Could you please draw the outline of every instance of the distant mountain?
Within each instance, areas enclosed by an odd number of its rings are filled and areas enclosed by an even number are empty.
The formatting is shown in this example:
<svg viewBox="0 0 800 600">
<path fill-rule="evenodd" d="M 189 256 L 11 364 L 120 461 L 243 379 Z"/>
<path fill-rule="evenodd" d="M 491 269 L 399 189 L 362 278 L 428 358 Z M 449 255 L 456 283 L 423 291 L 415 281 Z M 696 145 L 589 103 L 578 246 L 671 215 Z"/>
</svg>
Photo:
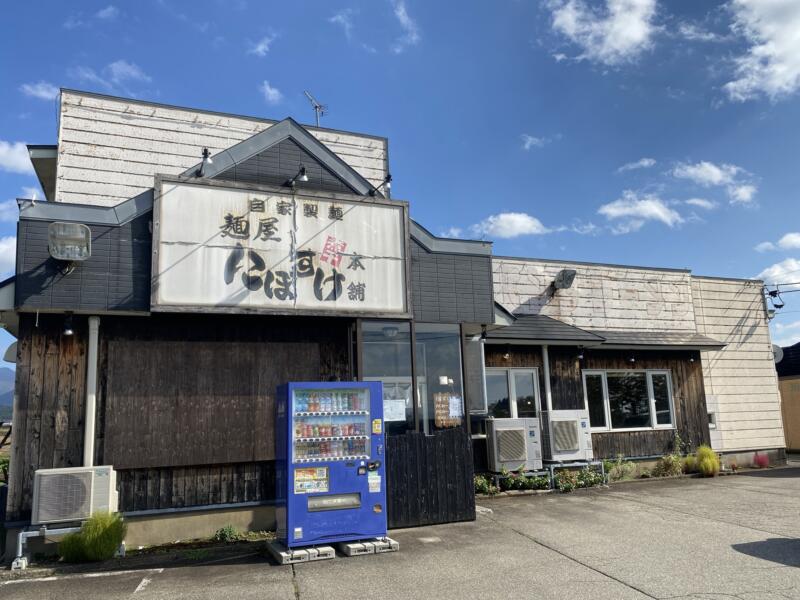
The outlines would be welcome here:
<svg viewBox="0 0 800 600">
<path fill-rule="evenodd" d="M 13 391 L 15 383 L 15 370 L 5 367 L 0 367 L 0 395 L 2 395 L 9 391 Z M 1 401 L 0 405 L 2 405 Z"/>
<path fill-rule="evenodd" d="M 15 371 L 6 367 L 0 367 L 0 421 L 6 421 L 10 420 L 12 411 L 15 380 Z"/>
</svg>

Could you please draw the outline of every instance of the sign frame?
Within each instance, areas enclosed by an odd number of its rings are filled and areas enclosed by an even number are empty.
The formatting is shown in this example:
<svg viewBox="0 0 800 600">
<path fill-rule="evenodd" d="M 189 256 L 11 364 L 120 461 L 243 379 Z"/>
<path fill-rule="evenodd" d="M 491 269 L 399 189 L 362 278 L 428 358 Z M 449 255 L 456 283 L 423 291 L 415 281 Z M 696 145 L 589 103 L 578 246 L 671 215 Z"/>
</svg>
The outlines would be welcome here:
<svg viewBox="0 0 800 600">
<path fill-rule="evenodd" d="M 251 314 L 291 316 L 329 316 L 377 319 L 411 319 L 413 315 L 411 281 L 409 206 L 408 201 L 389 199 L 378 196 L 365 196 L 306 189 L 295 189 L 279 186 L 264 185 L 160 174 L 156 174 L 154 184 L 152 237 L 150 312 L 155 313 Z M 158 274 L 160 270 L 160 258 L 159 251 L 162 214 L 162 196 L 164 184 L 176 184 L 270 194 L 290 195 L 296 200 L 308 199 L 314 201 L 340 201 L 350 203 L 363 203 L 400 209 L 402 217 L 402 241 L 404 257 L 404 311 L 388 312 L 326 309 L 292 308 L 254 306 L 212 306 L 196 304 L 160 304 L 158 300 Z"/>
</svg>

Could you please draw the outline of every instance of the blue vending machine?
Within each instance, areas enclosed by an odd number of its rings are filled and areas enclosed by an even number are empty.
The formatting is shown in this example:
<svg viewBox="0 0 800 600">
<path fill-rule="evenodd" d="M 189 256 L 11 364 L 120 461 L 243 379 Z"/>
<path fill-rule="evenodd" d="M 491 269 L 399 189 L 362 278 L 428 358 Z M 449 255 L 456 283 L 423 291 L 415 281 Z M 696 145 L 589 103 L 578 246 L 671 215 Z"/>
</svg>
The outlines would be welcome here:
<svg viewBox="0 0 800 600">
<path fill-rule="evenodd" d="M 279 386 L 276 399 L 276 514 L 278 538 L 290 548 L 387 536 L 385 465 L 382 399 L 382 384 L 377 382 L 295 382 Z"/>
</svg>

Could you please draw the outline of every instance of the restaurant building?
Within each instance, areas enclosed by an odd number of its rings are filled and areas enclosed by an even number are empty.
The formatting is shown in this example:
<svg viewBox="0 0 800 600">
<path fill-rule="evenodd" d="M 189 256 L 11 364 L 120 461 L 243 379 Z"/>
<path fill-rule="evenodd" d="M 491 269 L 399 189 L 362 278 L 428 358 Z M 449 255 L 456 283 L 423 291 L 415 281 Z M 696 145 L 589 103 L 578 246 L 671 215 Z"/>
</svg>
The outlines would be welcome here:
<svg viewBox="0 0 800 600">
<path fill-rule="evenodd" d="M 383 381 L 389 527 L 420 525 L 474 519 L 473 471 L 485 467 L 485 419 L 569 408 L 590 411 L 594 457 L 652 457 L 670 451 L 677 431 L 690 449 L 709 441 L 721 452 L 783 451 L 780 409 L 760 281 L 697 278 L 687 271 L 495 257 L 490 242 L 437 238 L 409 217 L 409 203 L 389 197 L 388 141 L 382 137 L 272 121 L 62 89 L 57 145 L 28 147 L 47 201 L 20 200 L 16 275 L 0 285 L 0 320 L 18 339 L 12 454 L 6 525 L 10 539 L 30 522 L 34 473 L 38 469 L 112 464 L 116 472 L 120 508 L 129 522 L 129 545 L 149 544 L 203 536 L 226 524 L 262 530 L 274 526 L 275 475 L 274 408 L 276 386 L 289 381 Z M 57 245 L 62 235 L 86 236 L 86 256 L 59 257 Z M 555 287 L 563 271 L 572 272 L 569 286 Z"/>
</svg>

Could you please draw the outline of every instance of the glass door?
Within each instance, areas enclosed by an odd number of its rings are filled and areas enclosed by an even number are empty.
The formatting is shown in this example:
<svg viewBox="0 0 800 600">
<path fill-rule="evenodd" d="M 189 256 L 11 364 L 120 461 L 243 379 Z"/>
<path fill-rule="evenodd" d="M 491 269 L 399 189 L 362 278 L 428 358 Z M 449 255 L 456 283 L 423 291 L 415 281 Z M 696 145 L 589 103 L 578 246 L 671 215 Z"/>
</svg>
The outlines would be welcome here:
<svg viewBox="0 0 800 600">
<path fill-rule="evenodd" d="M 510 371 L 514 402 L 513 403 L 516 409 L 516 417 L 523 418 L 537 418 L 540 411 L 538 397 L 538 382 L 537 371 L 533 370 L 512 370 Z"/>
</svg>

